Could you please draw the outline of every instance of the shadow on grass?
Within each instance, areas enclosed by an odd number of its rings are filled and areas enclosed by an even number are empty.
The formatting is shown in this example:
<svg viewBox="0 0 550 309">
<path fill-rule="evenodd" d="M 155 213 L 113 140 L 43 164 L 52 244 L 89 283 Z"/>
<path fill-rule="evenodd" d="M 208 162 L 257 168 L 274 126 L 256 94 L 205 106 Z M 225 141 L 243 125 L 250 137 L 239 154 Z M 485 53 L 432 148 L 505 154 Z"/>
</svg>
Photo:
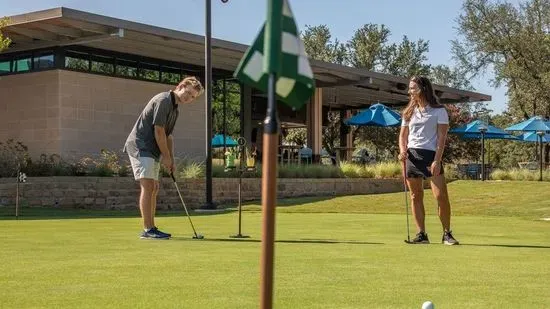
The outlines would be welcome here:
<svg viewBox="0 0 550 309">
<path fill-rule="evenodd" d="M 137 218 L 141 217 L 139 209 L 131 210 L 103 210 L 75 209 L 71 208 L 67 209 L 35 207 L 21 209 L 19 213 L 19 217 L 16 219 L 15 214 L 15 209 L 12 207 L 0 207 L 0 221 L 4 220 L 33 220 L 64 219 L 89 219 L 112 218 Z M 182 209 L 176 210 L 157 210 L 156 217 L 174 217 L 181 216 L 185 217 L 187 213 Z M 190 216 L 211 216 L 233 212 L 233 210 L 226 209 L 221 212 L 213 213 L 197 213 L 190 211 Z"/>
<path fill-rule="evenodd" d="M 312 196 L 306 197 L 308 196 L 304 197 L 300 197 L 292 198 L 277 200 L 277 207 L 285 207 L 298 206 L 325 201 L 332 200 L 338 197 L 339 196 Z M 258 202 L 261 203 L 261 201 Z"/>
<path fill-rule="evenodd" d="M 301 206 L 305 205 L 319 202 L 324 201 L 328 201 L 341 196 L 305 196 L 303 197 L 296 197 L 292 198 L 278 199 L 276 203 L 276 207 L 286 207 Z M 254 212 L 261 211 L 261 200 L 255 200 L 251 201 L 245 201 L 242 203 L 243 211 L 249 211 Z M 225 203 L 220 207 L 224 209 L 237 210 L 238 208 L 238 203 L 234 202 L 229 203 Z"/>
<path fill-rule="evenodd" d="M 83 219 L 106 218 L 131 218 L 140 217 L 140 212 L 138 208 L 131 210 L 97 210 L 91 209 L 69 208 L 33 207 L 22 207 L 19 212 L 18 220 L 36 220 L 59 219 Z M 333 199 L 334 195 L 329 197 L 302 197 L 277 200 L 277 207 L 286 207 L 297 206 Z M 188 213 L 192 216 L 211 216 L 230 213 L 234 212 L 238 210 L 236 203 L 220 204 L 216 212 L 196 212 L 190 209 Z M 16 220 L 14 206 L 8 207 L 0 207 L 0 221 L 5 220 Z M 186 216 L 184 208 L 174 210 L 157 210 L 156 217 Z M 246 206 L 251 205 L 255 205 L 259 208 L 251 211 L 261 211 L 261 201 L 250 201 L 243 204 L 243 211 L 247 211 Z"/>
<path fill-rule="evenodd" d="M 534 245 L 523 245 L 519 244 L 519 245 L 499 244 L 466 244 L 462 243 L 459 245 L 464 246 L 471 246 L 490 247 L 496 247 L 515 248 L 521 248 L 540 249 L 550 249 L 550 246 Z"/>
<path fill-rule="evenodd" d="M 367 245 L 382 245 L 385 243 L 369 242 L 358 241 L 348 240 L 324 239 L 298 239 L 296 240 L 275 240 L 275 243 L 281 243 L 314 244 L 344 244 Z M 194 239 L 186 237 L 172 237 L 172 240 L 183 241 L 195 241 L 199 242 L 201 241 L 224 242 L 238 242 L 257 243 L 261 243 L 261 239 L 240 238 L 242 239 L 230 238 L 210 238 L 206 237 L 202 239 Z"/>
</svg>

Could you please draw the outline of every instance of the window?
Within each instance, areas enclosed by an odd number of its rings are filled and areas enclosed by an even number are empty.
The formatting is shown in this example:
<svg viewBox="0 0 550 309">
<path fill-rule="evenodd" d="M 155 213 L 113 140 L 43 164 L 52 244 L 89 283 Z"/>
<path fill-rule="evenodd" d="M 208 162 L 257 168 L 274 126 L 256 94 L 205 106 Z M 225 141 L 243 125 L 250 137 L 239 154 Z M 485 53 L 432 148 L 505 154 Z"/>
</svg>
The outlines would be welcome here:
<svg viewBox="0 0 550 309">
<path fill-rule="evenodd" d="M 89 65 L 88 54 L 71 51 L 68 51 L 65 58 L 65 67 L 69 69 L 78 70 L 82 70 L 86 71 L 89 69 Z"/>
<path fill-rule="evenodd" d="M 138 62 L 119 59 L 117 59 L 116 70 L 116 75 L 125 77 L 136 78 L 138 77 L 137 70 L 137 63 Z"/>
<path fill-rule="evenodd" d="M 30 55 L 28 56 L 23 56 L 15 60 L 15 66 L 14 71 L 17 72 L 26 72 L 31 70 L 32 68 L 32 59 Z"/>
<path fill-rule="evenodd" d="M 11 72 L 11 61 L 9 60 L 0 60 L 0 75 L 2 75 L 7 74 Z"/>
<path fill-rule="evenodd" d="M 91 71 L 105 74 L 109 74 L 109 75 L 114 73 L 114 59 L 110 57 L 106 57 L 97 55 L 92 55 L 91 58 Z"/>
<path fill-rule="evenodd" d="M 143 80 L 173 85 L 177 85 L 183 78 L 189 75 L 195 75 L 202 71 L 201 67 L 194 65 L 124 53 L 76 45 L 64 47 L 50 47 L 46 48 L 0 55 L 0 75 L 5 75 L 62 68 L 69 70 Z"/>
<path fill-rule="evenodd" d="M 36 56 L 33 58 L 34 62 L 34 69 L 42 69 L 53 68 L 54 66 L 54 57 L 53 53 L 50 52 L 48 53 L 34 55 Z"/>
<path fill-rule="evenodd" d="M 159 65 L 152 64 L 148 63 L 140 63 L 139 66 L 139 78 L 147 80 L 155 81 L 159 81 L 160 80 L 160 76 Z"/>
<path fill-rule="evenodd" d="M 170 67 L 163 66 L 161 70 L 162 70 L 161 81 L 162 83 L 173 84 L 178 84 L 181 80 L 181 69 Z"/>
</svg>

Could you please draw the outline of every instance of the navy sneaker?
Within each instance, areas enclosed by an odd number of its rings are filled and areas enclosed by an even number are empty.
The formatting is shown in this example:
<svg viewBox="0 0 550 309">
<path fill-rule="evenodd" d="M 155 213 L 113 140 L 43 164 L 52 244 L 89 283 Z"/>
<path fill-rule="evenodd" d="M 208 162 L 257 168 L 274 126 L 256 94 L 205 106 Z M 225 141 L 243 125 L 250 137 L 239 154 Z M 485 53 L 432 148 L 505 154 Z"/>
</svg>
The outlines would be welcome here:
<svg viewBox="0 0 550 309">
<path fill-rule="evenodd" d="M 167 237 L 171 237 L 172 235 L 170 233 L 166 233 L 161 231 L 155 226 L 151 229 L 161 234 L 163 234 L 167 236 Z"/>
<path fill-rule="evenodd" d="M 453 236 L 451 231 L 445 231 L 442 237 L 442 243 L 446 245 L 458 245 L 459 243 Z"/>
<path fill-rule="evenodd" d="M 141 235 L 140 236 L 141 239 L 169 239 L 170 237 L 163 233 L 159 232 L 159 231 L 152 228 L 147 231 L 143 231 Z"/>
<path fill-rule="evenodd" d="M 411 243 L 416 244 L 428 244 L 430 243 L 428 237 L 428 236 L 425 232 L 421 231 L 422 232 L 417 233 L 415 238 L 411 241 Z"/>
</svg>

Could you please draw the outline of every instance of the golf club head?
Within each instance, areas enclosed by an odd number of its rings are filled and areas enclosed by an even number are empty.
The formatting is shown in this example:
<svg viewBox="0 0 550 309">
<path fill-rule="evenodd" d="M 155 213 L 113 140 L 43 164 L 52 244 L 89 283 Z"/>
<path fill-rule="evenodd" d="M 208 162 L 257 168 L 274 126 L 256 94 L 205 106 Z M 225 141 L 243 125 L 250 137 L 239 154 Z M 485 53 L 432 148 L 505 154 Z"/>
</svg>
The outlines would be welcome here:
<svg viewBox="0 0 550 309">
<path fill-rule="evenodd" d="M 193 239 L 204 239 L 204 236 L 200 234 L 195 234 L 193 237 Z"/>
<path fill-rule="evenodd" d="M 409 240 L 404 240 L 405 243 L 409 244 L 413 244 L 413 242 Z"/>
</svg>

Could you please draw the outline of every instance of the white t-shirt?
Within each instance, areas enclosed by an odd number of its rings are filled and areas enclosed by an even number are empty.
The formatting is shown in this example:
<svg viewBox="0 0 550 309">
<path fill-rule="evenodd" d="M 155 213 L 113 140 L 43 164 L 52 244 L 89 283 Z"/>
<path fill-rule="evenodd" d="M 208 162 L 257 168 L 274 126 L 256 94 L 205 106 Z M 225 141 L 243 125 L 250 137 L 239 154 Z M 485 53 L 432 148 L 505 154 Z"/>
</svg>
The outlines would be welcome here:
<svg viewBox="0 0 550 309">
<path fill-rule="evenodd" d="M 437 128 L 438 124 L 449 124 L 448 114 L 445 108 L 434 108 L 427 105 L 422 113 L 417 107 L 414 111 L 409 122 L 406 122 L 404 118 L 402 121 L 402 126 L 408 126 L 409 130 L 408 141 L 408 148 L 416 148 L 436 151 L 437 147 Z"/>
</svg>

